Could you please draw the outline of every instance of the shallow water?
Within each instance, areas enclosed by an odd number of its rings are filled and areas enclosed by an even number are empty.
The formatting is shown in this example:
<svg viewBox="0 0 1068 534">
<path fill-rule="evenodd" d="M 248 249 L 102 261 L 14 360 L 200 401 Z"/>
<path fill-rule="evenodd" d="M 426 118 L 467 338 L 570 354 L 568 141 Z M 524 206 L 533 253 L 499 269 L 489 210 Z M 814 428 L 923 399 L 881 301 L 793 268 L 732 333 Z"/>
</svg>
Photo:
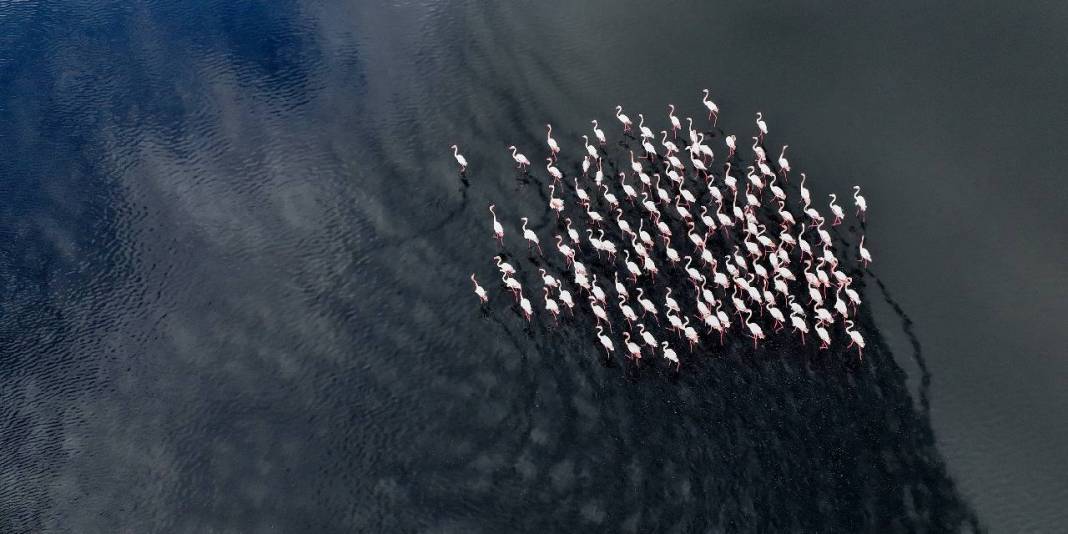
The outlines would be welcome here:
<svg viewBox="0 0 1068 534">
<path fill-rule="evenodd" d="M 1064 346 L 1057 305 L 1065 301 L 1065 214 L 1048 199 L 1063 200 L 1061 134 L 1065 134 L 1064 8 L 898 6 L 728 7 L 688 1 L 666 8 L 642 3 L 189 3 L 0 3 L 0 207 L 0 531 L 478 531 L 929 530 L 1054 531 L 1066 521 L 1068 454 Z M 595 116 L 617 137 L 610 110 L 618 103 L 664 127 L 667 102 L 698 118 L 702 87 L 712 87 L 725 129 L 746 133 L 757 109 L 768 117 L 771 147 L 789 142 L 791 165 L 810 174 L 815 199 L 860 183 L 871 207 L 867 244 L 877 260 L 865 284 L 864 325 L 873 336 L 864 362 L 778 350 L 750 351 L 741 338 L 722 354 L 689 362 L 677 377 L 655 365 L 637 374 L 601 364 L 589 329 L 530 329 L 503 303 L 480 313 L 465 276 L 492 273 L 487 204 L 497 202 L 513 237 L 521 214 L 551 226 L 538 182 L 518 180 L 504 146 L 540 155 L 545 122 L 573 155 Z M 457 142 L 473 165 L 462 183 L 446 147 Z"/>
</svg>

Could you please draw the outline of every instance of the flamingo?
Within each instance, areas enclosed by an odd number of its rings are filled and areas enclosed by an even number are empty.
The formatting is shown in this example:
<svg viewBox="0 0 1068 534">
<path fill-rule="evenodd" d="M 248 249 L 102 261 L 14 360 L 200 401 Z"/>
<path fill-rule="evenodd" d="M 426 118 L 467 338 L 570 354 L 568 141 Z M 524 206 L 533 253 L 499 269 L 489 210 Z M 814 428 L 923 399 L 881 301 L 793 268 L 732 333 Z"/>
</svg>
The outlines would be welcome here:
<svg viewBox="0 0 1068 534">
<path fill-rule="evenodd" d="M 597 150 L 594 146 L 589 144 L 588 136 L 582 135 L 583 140 L 584 138 L 585 146 L 586 150 L 589 156 L 599 162 L 600 160 L 600 156 L 597 151 Z"/>
<path fill-rule="evenodd" d="M 631 167 L 634 173 L 639 174 L 643 172 L 643 168 L 640 162 L 635 160 L 633 151 L 629 151 L 630 155 Z"/>
<path fill-rule="evenodd" d="M 569 265 L 574 262 L 576 254 L 575 250 L 566 244 L 563 243 L 563 239 L 561 235 L 557 234 L 554 237 L 556 241 L 558 250 L 565 258 L 566 263 Z"/>
<path fill-rule="evenodd" d="M 549 287 L 543 287 L 544 294 L 545 306 L 546 310 L 551 313 L 555 322 L 558 318 L 559 312 L 560 312 L 558 304 L 549 296 Z"/>
<path fill-rule="evenodd" d="M 556 140 L 552 136 L 552 124 L 547 124 L 548 131 L 547 136 L 547 144 L 552 154 L 552 160 L 556 158 L 560 148 Z"/>
<path fill-rule="evenodd" d="M 547 287 L 558 288 L 559 284 L 558 280 L 547 272 L 544 268 L 538 268 L 543 281 L 543 285 Z"/>
<path fill-rule="evenodd" d="M 564 201 L 560 198 L 555 197 L 555 185 L 550 184 L 549 188 L 550 190 L 549 200 L 548 204 L 550 209 L 554 210 L 556 213 L 557 219 L 559 219 L 560 214 L 564 209 Z"/>
<path fill-rule="evenodd" d="M 677 138 L 676 132 L 682 128 L 679 119 L 674 114 L 675 108 L 673 104 L 669 104 L 669 118 L 672 125 L 672 134 L 673 138 Z"/>
<path fill-rule="evenodd" d="M 458 153 L 458 148 L 456 144 L 449 146 L 453 151 L 454 157 L 457 162 L 460 166 L 460 170 L 461 174 L 465 173 L 468 164 L 466 158 L 462 155 Z"/>
<path fill-rule="evenodd" d="M 639 123 L 639 127 L 640 135 L 642 139 L 649 138 L 654 138 L 654 134 L 652 132 L 649 128 L 644 126 L 644 118 L 643 114 L 639 113 L 638 115 L 640 120 Z"/>
<path fill-rule="evenodd" d="M 699 337 L 696 331 L 693 327 L 689 326 L 690 321 L 690 317 L 687 316 L 684 321 L 683 326 L 683 332 L 689 343 L 691 352 L 693 351 L 694 345 L 700 343 Z"/>
<path fill-rule="evenodd" d="M 704 95 L 702 101 L 705 106 L 709 111 L 709 117 L 710 121 L 715 116 L 714 124 L 714 128 L 718 122 L 718 115 L 719 109 L 717 105 L 709 99 L 710 90 L 706 88 L 703 91 Z"/>
<path fill-rule="evenodd" d="M 593 119 L 591 122 L 593 126 L 593 131 L 596 137 L 601 145 L 606 145 L 606 138 L 603 130 L 599 128 L 598 121 Z"/>
<path fill-rule="evenodd" d="M 469 276 L 474 285 L 474 290 L 476 294 L 480 300 L 481 304 L 486 304 L 488 301 L 488 296 L 486 290 L 481 286 L 479 284 L 475 278 L 475 274 L 473 273 Z"/>
<path fill-rule="evenodd" d="M 766 161 L 766 154 L 763 148 L 759 144 L 759 137 L 753 137 L 754 142 L 752 148 L 756 156 L 757 161 Z"/>
<path fill-rule="evenodd" d="M 638 325 L 639 331 L 644 343 L 645 343 L 655 350 L 660 347 L 657 342 L 653 336 L 645 330 L 644 324 L 639 323 Z"/>
<path fill-rule="evenodd" d="M 616 105 L 616 112 L 615 117 L 620 121 L 624 128 L 624 132 L 628 132 L 631 130 L 632 120 L 624 114 L 621 113 L 623 109 L 621 105 Z"/>
<path fill-rule="evenodd" d="M 629 254 L 629 250 L 624 250 L 625 258 L 626 258 L 625 263 L 627 269 L 631 276 L 632 283 L 636 282 L 639 275 L 641 275 L 641 271 L 637 264 L 631 261 Z"/>
<path fill-rule="evenodd" d="M 513 266 L 508 263 L 503 261 L 503 256 L 495 256 L 496 263 L 501 273 L 507 276 L 511 276 L 516 272 Z"/>
<path fill-rule="evenodd" d="M 571 228 L 572 222 L 570 218 L 565 218 L 566 227 L 569 237 L 573 244 L 579 245 L 581 242 L 580 237 L 577 231 Z"/>
<path fill-rule="evenodd" d="M 540 255 L 542 255 L 542 251 L 539 240 L 536 234 L 531 230 L 527 229 L 528 219 L 527 217 L 522 217 L 523 225 L 522 223 L 523 236 L 528 242 L 528 252 L 532 245 L 536 245 Z"/>
<path fill-rule="evenodd" d="M 803 318 L 793 312 L 790 317 L 791 324 L 795 331 L 800 333 L 802 339 L 802 343 L 805 344 L 804 336 L 809 332 L 807 325 L 803 319 Z"/>
<path fill-rule="evenodd" d="M 673 142 L 666 139 L 667 133 L 664 129 L 660 133 L 662 134 L 661 141 L 662 146 L 664 146 L 668 156 L 675 153 L 679 152 L 678 147 Z"/>
<path fill-rule="evenodd" d="M 699 286 L 699 284 L 705 280 L 704 276 L 700 273 L 697 269 L 690 267 L 692 260 L 692 256 L 685 256 L 686 264 L 685 270 L 692 283 L 694 284 L 695 288 Z"/>
<path fill-rule="evenodd" d="M 625 173 L 620 172 L 620 183 L 624 194 L 633 206 L 633 204 L 638 195 L 637 191 L 630 185 L 625 182 Z"/>
<path fill-rule="evenodd" d="M 667 287 L 667 293 L 665 297 L 665 306 L 669 312 L 673 311 L 677 314 L 681 313 L 681 310 L 676 300 L 671 297 L 672 291 L 672 287 Z"/>
<path fill-rule="evenodd" d="M 591 200 L 588 194 L 584 189 L 580 187 L 577 181 L 577 177 L 573 178 L 575 186 L 575 192 L 578 199 L 581 204 L 588 208 L 591 202 Z"/>
<path fill-rule="evenodd" d="M 626 298 L 622 295 L 618 296 L 619 307 L 624 316 L 627 321 L 629 326 L 633 327 L 633 323 L 638 321 L 638 317 L 630 306 L 626 302 Z"/>
<path fill-rule="evenodd" d="M 725 143 L 729 150 L 728 159 L 732 158 L 736 152 L 737 148 L 736 144 L 737 142 L 737 136 L 733 134 L 725 137 Z"/>
<path fill-rule="evenodd" d="M 785 151 L 788 147 L 788 145 L 783 145 L 780 155 L 778 159 L 778 163 L 780 168 L 780 172 L 786 177 L 790 171 L 790 166 L 788 161 L 784 155 Z"/>
<path fill-rule="evenodd" d="M 865 268 L 872 262 L 872 258 L 870 252 L 864 246 L 864 241 L 866 236 L 862 235 L 859 245 L 859 251 L 861 258 L 862 263 L 863 261 Z"/>
<path fill-rule="evenodd" d="M 624 332 L 623 334 L 625 341 L 625 345 L 627 350 L 630 355 L 631 359 L 636 360 L 640 360 L 642 356 L 640 346 L 635 343 L 631 342 L 631 336 L 630 332 Z"/>
<path fill-rule="evenodd" d="M 865 341 L 861 334 L 853 329 L 854 325 L 853 321 L 849 320 L 846 320 L 846 331 L 851 340 L 849 347 L 856 345 L 858 349 L 858 355 L 862 360 L 862 351 L 865 346 Z"/>
<path fill-rule="evenodd" d="M 806 177 L 805 173 L 801 173 L 801 179 L 800 192 L 805 208 L 807 208 L 811 203 L 811 199 L 809 190 L 805 187 L 805 183 Z"/>
<path fill-rule="evenodd" d="M 828 348 L 830 344 L 830 338 L 828 332 L 821 324 L 817 323 L 815 327 L 816 332 L 821 341 L 820 349 L 822 350 Z"/>
<path fill-rule="evenodd" d="M 546 158 L 547 163 L 546 167 L 547 171 L 553 178 L 554 182 L 558 182 L 564 178 L 563 174 L 558 168 L 553 165 L 553 158 Z"/>
<path fill-rule="evenodd" d="M 591 222 L 596 225 L 603 221 L 603 217 L 597 212 L 590 209 L 589 205 L 586 205 L 586 211 L 588 216 Z"/>
<path fill-rule="evenodd" d="M 599 324 L 596 328 L 598 337 L 601 344 L 606 350 L 606 356 L 610 358 L 613 351 L 614 353 L 614 347 L 613 343 L 609 337 L 603 335 L 603 328 Z"/>
<path fill-rule="evenodd" d="M 612 241 L 604 239 L 604 235 L 605 231 L 602 229 L 600 232 L 600 242 L 603 250 L 604 250 L 608 253 L 610 260 L 614 261 L 614 258 L 617 253 L 617 247 Z"/>
<path fill-rule="evenodd" d="M 663 357 L 668 360 L 675 363 L 677 372 L 680 368 L 681 364 L 674 350 L 671 349 L 667 341 L 663 341 L 661 345 L 663 349 Z"/>
<path fill-rule="evenodd" d="M 828 195 L 831 199 L 829 204 L 831 211 L 835 218 L 834 222 L 831 224 L 834 226 L 841 224 L 842 220 L 844 217 L 844 213 L 841 207 L 836 203 L 837 197 L 834 193 Z"/>
<path fill-rule="evenodd" d="M 846 286 L 845 291 L 850 301 L 853 306 L 859 306 L 861 303 L 861 299 L 858 293 L 854 290 Z M 849 278 L 847 282 L 852 283 L 852 278 Z"/>
<path fill-rule="evenodd" d="M 533 311 L 532 306 L 529 300 L 524 296 L 520 299 L 520 306 L 525 317 L 530 323 L 533 315 Z"/>
<path fill-rule="evenodd" d="M 860 195 L 860 186 L 853 186 L 854 192 L 853 196 L 857 210 L 857 215 L 863 220 L 865 219 L 867 206 L 866 201 L 864 197 Z"/>
<path fill-rule="evenodd" d="M 499 222 L 496 217 L 495 210 L 495 204 L 491 204 L 489 207 L 493 218 L 493 230 L 495 238 L 499 241 L 500 244 L 503 248 L 503 241 L 504 233 L 503 226 Z"/>
<path fill-rule="evenodd" d="M 729 161 L 726 165 L 726 167 L 723 182 L 724 180 L 725 185 L 733 191 L 737 191 L 737 187 L 736 180 L 730 173 L 731 168 L 731 164 Z"/>
<path fill-rule="evenodd" d="M 619 282 L 618 272 L 614 274 L 614 283 L 615 289 L 618 295 L 622 296 L 624 299 L 629 298 L 629 294 L 625 286 Z"/>
<path fill-rule="evenodd" d="M 638 295 L 637 300 L 639 304 L 643 309 L 643 319 L 646 313 L 652 313 L 654 317 L 658 319 L 658 312 L 654 304 L 649 300 L 644 298 L 643 289 L 639 287 L 637 290 Z"/>
<path fill-rule="evenodd" d="M 774 320 L 774 328 L 776 332 L 780 331 L 783 327 L 786 321 L 786 320 L 781 310 L 774 305 L 774 303 L 770 303 L 766 306 L 769 312 Z"/>
<path fill-rule="evenodd" d="M 762 113 L 758 111 L 756 114 L 756 120 L 755 122 L 760 132 L 760 138 L 763 139 L 768 133 L 767 123 L 763 120 Z"/>
<path fill-rule="evenodd" d="M 681 199 L 680 197 L 676 197 L 675 206 L 678 213 L 681 218 L 687 221 L 692 220 L 692 216 L 686 208 L 682 207 L 680 203 Z"/>
<path fill-rule="evenodd" d="M 615 195 L 610 192 L 607 185 L 602 184 L 601 186 L 604 190 L 603 198 L 610 204 L 612 208 L 618 208 L 619 202 Z"/>
<path fill-rule="evenodd" d="M 575 304 L 569 291 L 561 288 L 558 292 L 558 296 L 561 302 L 563 302 L 568 308 L 570 313 L 573 313 L 573 309 Z"/>
<path fill-rule="evenodd" d="M 745 324 L 750 331 L 752 337 L 754 342 L 754 349 L 757 349 L 757 340 L 763 340 L 765 336 L 760 326 L 754 323 L 750 322 L 752 314 L 752 310 L 748 310 Z"/>
<path fill-rule="evenodd" d="M 605 311 L 597 302 L 593 296 L 587 298 L 590 303 L 591 308 L 594 313 L 598 326 L 599 326 L 602 320 L 608 325 L 610 332 L 611 330 L 611 324 Z"/>
<path fill-rule="evenodd" d="M 530 163 L 526 156 L 520 153 L 517 153 L 517 147 L 513 145 L 506 148 L 512 152 L 512 156 L 514 160 L 517 164 L 517 167 L 524 170 L 530 165 Z"/>
</svg>

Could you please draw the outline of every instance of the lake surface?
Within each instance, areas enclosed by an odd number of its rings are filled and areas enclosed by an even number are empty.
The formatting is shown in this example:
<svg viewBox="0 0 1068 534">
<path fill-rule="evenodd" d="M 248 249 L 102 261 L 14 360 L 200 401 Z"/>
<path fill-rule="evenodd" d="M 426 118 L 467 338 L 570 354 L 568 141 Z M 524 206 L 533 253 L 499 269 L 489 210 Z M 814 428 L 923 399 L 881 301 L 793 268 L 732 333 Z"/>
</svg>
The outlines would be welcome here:
<svg viewBox="0 0 1068 534">
<path fill-rule="evenodd" d="M 1068 364 L 1063 313 L 1068 277 L 1063 140 L 1068 133 L 1068 9 L 1058 4 L 879 5 L 755 6 L 634 2 L 149 2 L 0 2 L 0 337 L 0 532 L 90 532 L 929 531 L 1054 532 L 1068 522 Z M 577 155 L 591 118 L 599 118 L 613 142 L 622 139 L 611 112 L 617 103 L 664 129 L 668 102 L 699 119 L 704 86 L 723 110 L 718 125 L 747 139 L 756 110 L 769 120 L 769 148 L 789 143 L 791 166 L 808 173 L 816 200 L 860 183 L 870 205 L 866 244 L 877 260 L 863 282 L 862 320 L 870 345 L 861 364 L 844 352 L 816 357 L 775 343 L 754 353 L 743 337 L 673 373 L 658 361 L 636 373 L 620 362 L 605 366 L 590 328 L 529 326 L 501 298 L 482 312 L 465 277 L 475 271 L 496 297 L 487 204 L 506 214 L 511 250 L 531 284 L 535 275 L 516 236 L 524 214 L 546 239 L 556 223 L 545 207 L 544 172 L 525 180 L 513 170 L 506 145 L 541 158 L 547 121 L 568 154 Z M 459 143 L 472 166 L 462 181 L 447 147 Z"/>
</svg>

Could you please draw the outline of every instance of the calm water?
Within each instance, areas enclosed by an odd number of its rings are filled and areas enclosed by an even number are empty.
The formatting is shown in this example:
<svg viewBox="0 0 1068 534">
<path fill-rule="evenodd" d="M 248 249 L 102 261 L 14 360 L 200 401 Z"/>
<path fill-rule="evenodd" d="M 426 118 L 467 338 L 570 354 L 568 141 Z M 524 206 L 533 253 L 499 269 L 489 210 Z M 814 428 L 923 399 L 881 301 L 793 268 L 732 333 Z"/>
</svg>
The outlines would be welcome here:
<svg viewBox="0 0 1068 534">
<path fill-rule="evenodd" d="M 1068 368 L 1061 305 L 1068 300 L 1063 138 L 1067 135 L 1068 10 L 1056 4 L 931 6 L 714 7 L 705 2 L 504 2 L 500 3 L 148 2 L 0 2 L 0 339 L 0 532 L 20 532 L 935 531 L 1053 532 L 1068 522 Z M 480 314 L 465 276 L 475 270 L 494 291 L 486 204 L 496 201 L 513 236 L 524 213 L 547 235 L 553 223 L 537 181 L 517 181 L 505 145 L 540 155 L 546 121 L 571 155 L 594 117 L 615 137 L 614 105 L 665 124 L 667 102 L 679 104 L 681 116 L 703 117 L 699 89 L 711 86 L 726 129 L 748 134 L 757 109 L 768 116 L 772 145 L 791 144 L 791 165 L 810 174 L 816 199 L 861 183 L 871 207 L 867 243 L 877 260 L 864 288 L 863 320 L 872 344 L 862 365 L 810 357 L 780 345 L 754 354 L 741 342 L 672 374 L 650 369 L 637 375 L 599 363 L 590 332 L 526 327 L 503 303 Z M 457 177 L 448 146 L 458 142 L 472 165 L 466 185 Z"/>
</svg>

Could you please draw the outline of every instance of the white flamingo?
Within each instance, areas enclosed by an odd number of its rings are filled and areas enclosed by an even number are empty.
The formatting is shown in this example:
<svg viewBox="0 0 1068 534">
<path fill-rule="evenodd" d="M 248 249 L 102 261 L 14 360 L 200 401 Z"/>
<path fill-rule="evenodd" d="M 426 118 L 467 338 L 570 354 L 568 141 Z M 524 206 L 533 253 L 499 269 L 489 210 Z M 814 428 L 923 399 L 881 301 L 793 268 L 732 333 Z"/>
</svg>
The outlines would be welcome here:
<svg viewBox="0 0 1068 534">
<path fill-rule="evenodd" d="M 849 347 L 856 345 L 858 349 L 858 355 L 862 360 L 862 351 L 865 346 L 865 341 L 861 334 L 853 329 L 854 325 L 853 321 L 849 320 L 846 320 L 846 331 L 851 340 Z"/>
<path fill-rule="evenodd" d="M 718 117 L 719 109 L 717 105 L 709 99 L 710 90 L 706 88 L 702 91 L 704 95 L 702 101 L 705 106 L 709 111 L 709 117 L 710 121 L 714 116 L 714 128 L 718 122 Z"/>
<path fill-rule="evenodd" d="M 548 131 L 547 136 L 547 144 L 552 154 L 554 160 L 560 150 L 560 148 L 556 140 L 552 136 L 552 124 L 547 124 Z"/>
<path fill-rule="evenodd" d="M 454 157 L 460 167 L 460 172 L 464 173 L 468 164 L 466 158 L 462 155 L 458 153 L 458 148 L 455 144 L 450 147 L 453 151 Z"/>
<path fill-rule="evenodd" d="M 567 232 L 572 243 L 577 245 L 581 243 L 580 237 L 577 231 L 572 228 L 572 222 L 570 218 L 565 218 Z"/>
<path fill-rule="evenodd" d="M 507 262 L 503 261 L 503 256 L 495 256 L 494 259 L 501 273 L 508 276 L 515 274 L 515 269 L 512 265 Z"/>
<path fill-rule="evenodd" d="M 598 121 L 593 119 L 591 122 L 593 126 L 593 131 L 596 137 L 601 145 L 606 145 L 606 138 L 603 130 L 599 128 Z"/>
<path fill-rule="evenodd" d="M 624 127 L 624 132 L 628 132 L 631 130 L 632 122 L 630 118 L 626 115 L 621 113 L 623 109 L 621 105 L 616 105 L 616 117 Z"/>
<path fill-rule="evenodd" d="M 668 342 L 664 340 L 661 344 L 663 351 L 662 353 L 664 358 L 676 364 L 676 370 L 679 371 L 681 364 L 675 351 L 670 348 Z"/>
<path fill-rule="evenodd" d="M 678 118 L 674 114 L 675 107 L 673 104 L 669 104 L 669 119 L 672 126 L 672 130 L 673 138 L 677 138 L 676 132 L 682 128 L 681 124 Z"/>
<path fill-rule="evenodd" d="M 530 162 L 525 155 L 517 152 L 517 146 L 512 145 L 507 148 L 512 152 L 512 156 L 518 167 L 519 168 L 525 170 L 530 164 Z"/>
<path fill-rule="evenodd" d="M 530 323 L 533 315 L 533 309 L 531 304 L 529 300 L 524 296 L 520 299 L 520 306 L 525 317 Z"/>
<path fill-rule="evenodd" d="M 599 324 L 596 328 L 598 333 L 598 337 L 601 344 L 606 350 L 606 356 L 610 358 L 612 353 L 614 352 L 614 345 L 610 338 L 604 335 L 603 334 L 603 329 Z"/>
<path fill-rule="evenodd" d="M 488 301 L 488 296 L 486 291 L 477 281 L 473 272 L 470 276 L 470 278 L 474 285 L 474 290 L 476 294 L 480 300 L 481 304 L 486 304 Z"/>
<path fill-rule="evenodd" d="M 555 185 L 550 184 L 549 189 L 550 189 L 549 202 L 548 201 L 549 208 L 555 211 L 558 219 L 563 210 L 565 206 L 564 201 L 560 198 L 555 197 Z"/>
<path fill-rule="evenodd" d="M 631 341 L 631 336 L 630 332 L 624 332 L 623 334 L 625 341 L 625 345 L 631 359 L 636 361 L 641 359 L 642 355 L 641 353 L 641 349 L 639 345 Z"/>
<path fill-rule="evenodd" d="M 862 235 L 859 245 L 859 251 L 860 255 L 865 267 L 867 267 L 872 261 L 872 257 L 869 251 L 864 246 L 864 241 L 866 236 Z"/>
<path fill-rule="evenodd" d="M 555 321 L 557 321 L 560 310 L 558 304 L 549 296 L 549 287 L 543 287 L 544 295 L 545 307 L 547 311 L 551 313 Z"/>
<path fill-rule="evenodd" d="M 531 230 L 527 229 L 528 219 L 527 217 L 521 217 L 522 223 L 523 237 L 528 243 L 528 252 L 532 245 L 536 246 L 540 255 L 543 255 L 539 239 L 535 233 Z"/>
<path fill-rule="evenodd" d="M 751 322 L 752 310 L 748 310 L 745 325 L 749 330 L 754 343 L 754 349 L 757 349 L 757 340 L 763 340 L 765 336 L 760 326 L 756 324 Z"/>
<path fill-rule="evenodd" d="M 832 222 L 832 226 L 840 225 L 844 217 L 844 213 L 841 207 L 836 202 L 837 199 L 834 193 L 828 195 L 831 199 L 829 205 L 830 209 L 835 218 L 834 222 Z"/>
<path fill-rule="evenodd" d="M 489 207 L 493 218 L 493 228 L 494 236 L 499 242 L 502 247 L 503 243 L 504 231 L 503 226 L 499 222 L 496 217 L 495 210 L 495 204 L 491 204 Z"/>
<path fill-rule="evenodd" d="M 784 157 L 785 151 L 788 147 L 788 145 L 783 145 L 780 155 L 778 159 L 778 164 L 780 168 L 780 172 L 785 176 L 788 176 L 790 169 L 789 161 Z"/>
<path fill-rule="evenodd" d="M 768 133 L 768 128 L 766 123 L 763 119 L 761 112 L 757 112 L 756 115 L 757 117 L 755 122 L 760 132 L 760 138 L 763 139 Z"/>
<path fill-rule="evenodd" d="M 866 201 L 864 197 L 860 195 L 860 186 L 853 186 L 854 192 L 853 196 L 857 210 L 857 215 L 863 220 L 865 219 L 867 206 Z"/>
<path fill-rule="evenodd" d="M 642 139 L 650 138 L 654 138 L 654 134 L 652 132 L 649 128 L 644 126 L 644 118 L 643 114 L 639 113 L 639 127 L 640 135 Z"/>
<path fill-rule="evenodd" d="M 553 158 L 546 158 L 547 163 L 546 167 L 547 171 L 553 178 L 554 182 L 559 182 L 557 181 L 563 180 L 564 176 L 562 172 L 558 168 L 553 165 Z"/>
</svg>

